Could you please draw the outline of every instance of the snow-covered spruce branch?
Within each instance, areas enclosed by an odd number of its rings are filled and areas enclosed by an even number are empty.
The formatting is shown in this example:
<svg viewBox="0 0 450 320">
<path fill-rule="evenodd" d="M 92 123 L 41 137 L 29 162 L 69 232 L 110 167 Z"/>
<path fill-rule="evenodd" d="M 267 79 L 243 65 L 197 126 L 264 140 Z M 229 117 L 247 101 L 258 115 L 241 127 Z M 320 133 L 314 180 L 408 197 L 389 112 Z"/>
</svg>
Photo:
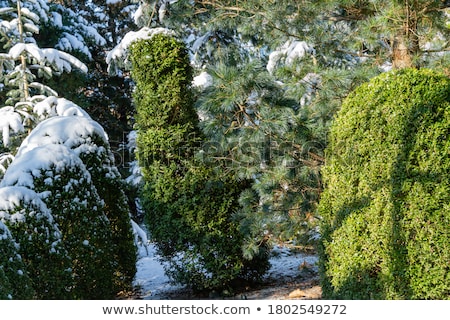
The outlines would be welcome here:
<svg viewBox="0 0 450 320">
<path fill-rule="evenodd" d="M 18 43 L 9 50 L 8 55 L 3 54 L 1 58 L 7 59 L 9 55 L 9 60 L 18 60 L 24 53 L 34 64 L 35 69 L 38 66 L 43 67 L 49 64 L 57 73 L 71 72 L 73 67 L 78 69 L 87 74 L 88 69 L 85 64 L 75 57 L 65 52 L 52 48 L 46 48 L 42 49 L 33 43 Z"/>
</svg>

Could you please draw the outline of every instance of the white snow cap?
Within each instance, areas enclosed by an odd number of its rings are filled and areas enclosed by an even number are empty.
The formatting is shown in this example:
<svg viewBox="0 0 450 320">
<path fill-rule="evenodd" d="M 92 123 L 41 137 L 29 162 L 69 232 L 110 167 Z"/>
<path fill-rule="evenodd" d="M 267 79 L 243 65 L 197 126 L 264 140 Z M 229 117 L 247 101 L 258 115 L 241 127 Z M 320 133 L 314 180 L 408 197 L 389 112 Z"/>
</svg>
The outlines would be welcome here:
<svg viewBox="0 0 450 320">
<path fill-rule="evenodd" d="M 42 120 L 47 117 L 60 116 L 82 116 L 88 118 L 90 118 L 89 114 L 80 107 L 71 101 L 64 98 L 58 98 L 54 96 L 50 96 L 39 102 L 34 106 L 33 112 L 37 114 Z"/>
<path fill-rule="evenodd" d="M 128 49 L 131 44 L 135 41 L 145 39 L 151 39 L 155 35 L 159 34 L 174 35 L 174 31 L 166 28 L 152 28 L 144 27 L 137 31 L 131 31 L 126 34 L 118 45 L 115 47 L 107 54 L 106 61 L 108 64 L 108 72 L 115 74 L 119 72 L 119 66 L 113 66 L 113 64 L 118 63 L 121 67 L 122 65 L 128 68 L 127 64 L 129 63 L 127 59 Z"/>
<path fill-rule="evenodd" d="M 78 59 L 71 55 L 65 52 L 55 49 L 51 48 L 47 48 L 41 49 L 36 44 L 32 43 L 18 43 L 11 48 L 8 53 L 9 57 L 14 60 L 18 59 L 23 52 L 27 52 L 37 63 L 43 63 L 47 62 L 53 65 L 60 72 L 65 72 L 63 71 L 71 72 L 73 66 L 74 67 L 79 69 L 86 74 L 88 70 L 87 66 Z"/>
<path fill-rule="evenodd" d="M 13 239 L 11 234 L 9 230 L 5 224 L 0 220 L 0 241 L 8 240 L 12 242 L 17 249 L 17 245 Z"/>
<path fill-rule="evenodd" d="M 0 129 L 2 134 L 3 144 L 6 146 L 9 146 L 10 130 L 11 128 L 14 133 L 23 132 L 24 128 L 21 115 L 12 107 L 4 107 L 0 109 Z"/>
<path fill-rule="evenodd" d="M 56 49 L 50 48 L 41 49 L 45 57 L 45 60 L 52 64 L 56 66 L 59 72 L 71 72 L 73 66 L 79 69 L 83 72 L 87 74 L 88 70 L 87 66 L 78 59 L 71 55 L 65 52 Z"/>
<path fill-rule="evenodd" d="M 90 146 L 85 146 L 91 141 L 91 137 L 95 134 L 105 141 L 107 145 L 108 137 L 102 126 L 95 121 L 89 118 L 76 116 L 67 116 L 65 117 L 55 117 L 45 120 L 38 124 L 22 143 L 17 153 L 16 157 L 19 157 L 37 147 L 50 144 L 62 144 L 71 149 L 75 149 L 75 151 L 83 151 Z"/>
<path fill-rule="evenodd" d="M 38 61 L 42 61 L 44 59 L 44 55 L 41 50 L 36 44 L 32 43 L 18 43 L 11 48 L 10 47 L 9 53 L 10 57 L 15 60 L 21 55 L 23 51 L 27 52 L 34 58 Z"/>
<path fill-rule="evenodd" d="M 198 88 L 203 89 L 208 87 L 212 85 L 213 80 L 211 75 L 204 71 L 197 76 L 193 78 L 193 86 Z"/>
</svg>

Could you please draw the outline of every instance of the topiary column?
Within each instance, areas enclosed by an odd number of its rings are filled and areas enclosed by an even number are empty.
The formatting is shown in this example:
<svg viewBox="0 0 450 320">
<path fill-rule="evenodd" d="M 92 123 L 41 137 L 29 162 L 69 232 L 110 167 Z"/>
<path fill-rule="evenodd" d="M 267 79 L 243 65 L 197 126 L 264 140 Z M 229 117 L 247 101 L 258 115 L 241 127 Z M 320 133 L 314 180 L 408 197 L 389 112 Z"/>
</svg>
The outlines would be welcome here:
<svg viewBox="0 0 450 320">
<path fill-rule="evenodd" d="M 163 34 L 155 34 L 151 39 L 136 41 L 131 47 L 132 75 L 136 83 L 134 98 L 136 106 L 137 148 L 137 154 L 145 182 L 142 198 L 146 216 L 146 222 L 151 235 L 164 259 L 168 264 L 167 273 L 175 282 L 186 285 L 198 290 L 204 289 L 221 288 L 228 286 L 236 279 L 255 279 L 267 269 L 267 257 L 250 259 L 244 259 L 242 251 L 243 236 L 239 230 L 239 223 L 234 215 L 238 205 L 238 198 L 246 183 L 235 180 L 223 174 L 220 168 L 209 167 L 204 163 L 196 160 L 196 154 L 200 151 L 205 138 L 198 128 L 198 117 L 193 105 L 193 97 L 191 89 L 192 70 L 185 46 L 174 38 Z"/>
</svg>

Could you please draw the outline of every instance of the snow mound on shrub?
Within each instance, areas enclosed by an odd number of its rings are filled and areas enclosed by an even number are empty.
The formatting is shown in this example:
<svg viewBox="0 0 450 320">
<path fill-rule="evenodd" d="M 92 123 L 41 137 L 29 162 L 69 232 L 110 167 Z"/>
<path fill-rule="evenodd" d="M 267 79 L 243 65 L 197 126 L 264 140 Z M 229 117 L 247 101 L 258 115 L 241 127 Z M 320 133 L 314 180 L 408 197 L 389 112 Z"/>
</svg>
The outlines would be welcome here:
<svg viewBox="0 0 450 320">
<path fill-rule="evenodd" d="M 18 154 L 7 170 L 1 183 L 0 187 L 16 185 L 34 189 L 35 178 L 40 178 L 43 173 L 49 175 L 45 179 L 45 184 L 51 185 L 54 179 L 58 179 L 58 176 L 50 176 L 50 172 L 59 172 L 67 168 L 85 168 L 85 166 L 77 154 L 65 146 L 56 144 L 48 144 L 50 145 L 38 146 L 27 152 Z M 87 170 L 82 170 L 84 173 L 84 177 L 87 181 L 91 181 L 91 177 Z"/>
<path fill-rule="evenodd" d="M 30 134 L 22 143 L 17 153 L 17 157 L 19 157 L 25 153 L 37 147 L 50 144 L 62 144 L 71 149 L 73 149 L 78 155 L 82 152 L 96 152 L 98 147 L 92 145 L 92 137 L 98 137 L 107 145 L 108 137 L 101 125 L 95 121 L 89 118 L 76 116 L 69 116 L 67 117 L 56 117 L 50 118 L 38 124 L 34 130 Z"/>
<path fill-rule="evenodd" d="M 51 224 L 53 221 L 53 217 L 45 204 L 34 191 L 24 187 L 14 187 L 4 187 L 0 188 L 0 219 L 4 219 L 8 212 L 13 212 L 16 208 L 20 207 L 25 203 L 29 204 L 35 210 L 34 214 L 38 214 L 40 219 L 41 218 L 47 219 Z M 24 221 L 25 217 L 21 211 L 14 214 L 7 218 L 11 223 L 19 222 Z"/>
</svg>

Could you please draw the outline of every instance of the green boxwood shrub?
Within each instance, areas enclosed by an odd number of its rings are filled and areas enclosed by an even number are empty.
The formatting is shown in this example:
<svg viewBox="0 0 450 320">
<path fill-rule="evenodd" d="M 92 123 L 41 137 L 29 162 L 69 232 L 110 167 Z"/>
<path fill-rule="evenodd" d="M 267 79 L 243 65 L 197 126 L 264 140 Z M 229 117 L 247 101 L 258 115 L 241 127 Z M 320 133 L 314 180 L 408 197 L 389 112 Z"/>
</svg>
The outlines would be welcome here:
<svg viewBox="0 0 450 320">
<path fill-rule="evenodd" d="M 137 157 L 143 173 L 145 184 L 142 195 L 142 201 L 146 216 L 146 222 L 151 236 L 168 266 L 166 271 L 175 283 L 186 285 L 197 290 L 229 287 L 238 279 L 254 280 L 266 271 L 268 266 L 267 257 L 263 254 L 247 260 L 242 253 L 243 237 L 239 230 L 239 223 L 234 214 L 238 206 L 238 198 L 242 190 L 248 186 L 247 182 L 224 177 L 219 168 L 212 168 L 196 160 L 195 154 L 199 151 L 204 138 L 198 126 L 198 119 L 194 104 L 193 94 L 190 87 L 192 82 L 192 69 L 186 49 L 183 44 L 170 36 L 157 34 L 150 39 L 135 41 L 131 47 L 132 76 L 136 83 L 134 98 L 136 106 L 137 150 Z"/>
<path fill-rule="evenodd" d="M 407 69 L 383 74 L 356 89 L 345 101 L 332 126 L 326 164 L 322 172 L 325 188 L 320 201 L 319 212 L 323 219 L 320 267 L 322 276 L 323 294 L 325 298 L 362 299 L 448 299 L 450 295 L 450 136 L 450 81 L 448 77 L 433 71 Z"/>
<path fill-rule="evenodd" d="M 104 204 L 92 183 L 91 176 L 80 158 L 71 150 L 63 145 L 49 144 L 40 147 L 36 147 L 17 156 L 8 168 L 0 186 L 22 186 L 36 191 L 50 210 L 61 231 L 63 243 L 72 261 L 72 275 L 74 279 L 73 298 L 82 299 L 104 299 L 114 297 L 113 282 L 113 276 L 116 265 L 113 256 L 111 241 L 111 229 L 110 224 L 103 211 Z"/>
<path fill-rule="evenodd" d="M 104 129 L 95 121 L 86 116 L 68 116 L 54 117 L 41 122 L 25 140 L 19 149 L 18 154 L 19 155 L 37 146 L 44 146 L 50 144 L 62 144 L 75 152 L 83 162 L 90 174 L 92 182 L 104 204 L 102 209 L 109 221 L 111 228 L 111 245 L 116 263 L 114 286 L 116 292 L 131 289 L 132 281 L 136 272 L 136 266 L 137 252 L 132 231 L 128 201 L 124 191 L 124 183 L 114 162 L 114 158 Z"/>
<path fill-rule="evenodd" d="M 34 191 L 23 187 L 4 187 L 0 189 L 0 218 L 8 228 L 19 245 L 18 252 L 22 258 L 36 294 L 36 299 L 65 299 L 71 297 L 71 289 L 73 285 L 70 269 L 71 269 L 71 262 L 61 240 L 62 236 L 48 208 Z"/>
<path fill-rule="evenodd" d="M 0 299 L 5 300 L 18 299 L 16 300 L 31 299 L 35 297 L 35 293 L 33 289 L 31 281 L 26 271 L 25 266 L 18 252 L 18 246 L 6 225 L 0 221 Z"/>
</svg>

